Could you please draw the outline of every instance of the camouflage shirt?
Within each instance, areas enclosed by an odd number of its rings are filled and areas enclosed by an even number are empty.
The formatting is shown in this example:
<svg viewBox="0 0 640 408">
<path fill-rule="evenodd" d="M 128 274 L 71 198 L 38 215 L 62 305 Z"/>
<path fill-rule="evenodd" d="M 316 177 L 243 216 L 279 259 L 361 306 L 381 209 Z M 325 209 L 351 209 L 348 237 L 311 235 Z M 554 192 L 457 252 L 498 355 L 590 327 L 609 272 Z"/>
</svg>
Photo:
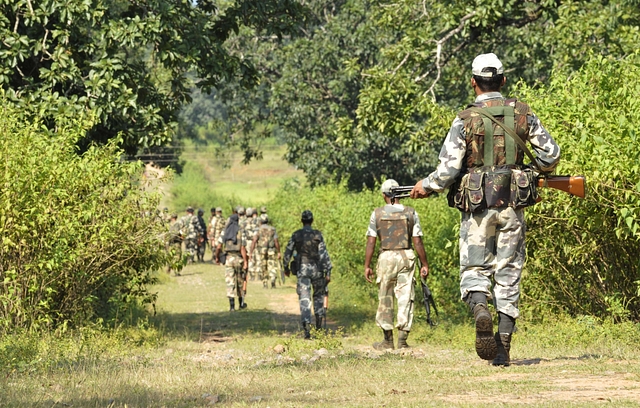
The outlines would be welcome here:
<svg viewBox="0 0 640 408">
<path fill-rule="evenodd" d="M 331 276 L 332 264 L 322 235 L 320 231 L 314 230 L 309 226 L 305 226 L 301 229 L 295 231 L 287 244 L 283 258 L 284 265 L 289 265 L 294 252 L 297 252 L 299 256 L 303 251 L 302 247 L 304 246 L 303 237 L 307 237 L 313 239 L 317 246 L 318 259 L 316 263 L 318 269 L 325 272 L 325 276 L 330 277 Z"/>
<path fill-rule="evenodd" d="M 378 227 L 377 223 L 376 210 L 374 210 L 371 215 L 369 225 L 366 234 L 366 236 L 378 237 Z M 421 226 L 418 214 L 414 210 L 413 214 L 414 220 L 411 235 L 413 237 L 423 236 L 423 232 Z M 390 207 L 390 209 L 394 209 L 397 211 L 403 211 L 405 207 L 399 203 L 394 204 L 389 204 L 385 205 L 385 208 Z"/>
<path fill-rule="evenodd" d="M 460 175 L 462 169 L 466 162 L 468 151 L 463 119 L 457 116 L 454 120 L 440 152 L 439 157 L 439 164 L 434 172 L 422 181 L 422 186 L 428 192 L 441 192 L 455 182 Z M 536 157 L 537 164 L 542 171 L 549 172 L 555 168 L 560 158 L 560 148 L 542 124 L 537 116 L 532 112 L 526 115 L 528 128 L 528 140 Z M 503 98 L 500 92 L 489 92 L 480 95 L 476 98 L 475 103 L 485 102 L 494 99 Z"/>
</svg>

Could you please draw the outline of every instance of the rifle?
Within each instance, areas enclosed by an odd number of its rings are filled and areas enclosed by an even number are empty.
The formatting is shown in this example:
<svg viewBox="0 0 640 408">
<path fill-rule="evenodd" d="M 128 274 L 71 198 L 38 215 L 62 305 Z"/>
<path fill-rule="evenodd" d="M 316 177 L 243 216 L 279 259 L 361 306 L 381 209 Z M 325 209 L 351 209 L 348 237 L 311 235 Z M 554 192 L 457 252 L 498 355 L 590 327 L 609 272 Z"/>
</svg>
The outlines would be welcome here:
<svg viewBox="0 0 640 408">
<path fill-rule="evenodd" d="M 439 316 L 437 308 L 431 292 L 424 278 L 420 277 L 421 284 L 423 295 L 423 303 L 425 307 L 426 313 L 426 319 L 429 325 L 433 327 L 437 326 L 438 322 L 433 320 L 431 317 L 431 308 L 432 306 L 437 316 Z"/>
<path fill-rule="evenodd" d="M 585 194 L 586 177 L 581 175 L 577 176 L 544 175 L 539 175 L 537 178 L 537 187 L 541 188 L 546 187 L 553 188 L 581 198 L 585 198 L 586 192 Z M 391 199 L 408 198 L 414 186 L 398 186 L 390 188 Z"/>
<path fill-rule="evenodd" d="M 280 274 L 279 279 L 280 277 L 280 284 L 283 285 L 284 285 L 285 281 L 285 276 L 283 264 L 282 260 L 279 260 L 279 264 Z"/>
<path fill-rule="evenodd" d="M 581 198 L 585 198 L 585 188 L 586 180 L 585 176 L 566 176 L 551 175 L 547 176 L 538 176 L 538 187 L 548 187 L 563 191 L 570 194 Z"/>
</svg>

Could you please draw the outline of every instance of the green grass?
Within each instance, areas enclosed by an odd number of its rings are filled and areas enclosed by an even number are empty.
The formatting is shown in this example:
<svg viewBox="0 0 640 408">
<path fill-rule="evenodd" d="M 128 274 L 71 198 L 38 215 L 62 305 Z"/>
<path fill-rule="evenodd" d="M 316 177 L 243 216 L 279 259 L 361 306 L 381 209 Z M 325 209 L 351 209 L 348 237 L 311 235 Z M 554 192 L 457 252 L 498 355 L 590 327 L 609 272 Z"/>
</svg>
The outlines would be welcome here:
<svg viewBox="0 0 640 408">
<path fill-rule="evenodd" d="M 265 146 L 263 150 L 263 158 L 259 160 L 253 160 L 248 164 L 242 164 L 242 153 L 238 150 L 225 152 L 223 158 L 216 154 L 215 147 L 199 147 L 195 152 L 191 152 L 196 147 L 188 145 L 187 149 L 190 153 L 184 153 L 190 159 L 186 164 L 182 174 L 175 177 L 169 189 L 169 193 L 164 202 L 172 211 L 181 212 L 188 205 L 204 209 L 207 214 L 212 206 L 223 206 L 225 214 L 229 214 L 230 208 L 237 205 L 250 206 L 258 206 L 266 203 L 274 191 L 282 186 L 284 181 L 295 178 L 303 183 L 305 175 L 282 159 L 287 149 L 283 146 Z"/>
<path fill-rule="evenodd" d="M 382 337 L 373 322 L 374 309 L 364 307 L 351 314 L 341 315 L 339 310 L 329 309 L 331 333 L 307 342 L 301 338 L 294 282 L 290 280 L 273 290 L 264 290 L 259 282 L 250 282 L 246 310 L 229 313 L 222 267 L 205 264 L 189 265 L 178 278 L 159 274 L 161 283 L 154 287 L 158 294 L 157 315 L 138 327 L 111 332 L 88 330 L 60 336 L 5 338 L 0 341 L 2 356 L 7 356 L 11 344 L 14 357 L 23 349 L 24 364 L 4 368 L 0 380 L 0 402 L 3 407 L 43 407 L 60 406 L 105 407 L 205 407 L 218 398 L 217 406 L 297 407 L 304 406 L 366 407 L 375 406 L 476 406 L 480 404 L 503 406 L 523 405 L 540 407 L 567 406 L 585 407 L 604 402 L 613 407 L 635 407 L 640 401 L 640 352 L 637 348 L 638 328 L 632 324 L 615 325 L 587 320 L 558 320 L 540 325 L 519 321 L 519 331 L 515 336 L 512 357 L 515 364 L 508 368 L 496 368 L 477 358 L 473 349 L 473 329 L 470 323 L 454 324 L 444 319 L 436 329 L 429 329 L 419 313 L 409 340 L 414 347 L 407 352 L 378 353 L 369 345 Z M 346 290 L 337 278 L 332 284 L 332 296 L 338 299 Z M 279 344 L 286 349 L 280 355 L 273 350 Z"/>
</svg>

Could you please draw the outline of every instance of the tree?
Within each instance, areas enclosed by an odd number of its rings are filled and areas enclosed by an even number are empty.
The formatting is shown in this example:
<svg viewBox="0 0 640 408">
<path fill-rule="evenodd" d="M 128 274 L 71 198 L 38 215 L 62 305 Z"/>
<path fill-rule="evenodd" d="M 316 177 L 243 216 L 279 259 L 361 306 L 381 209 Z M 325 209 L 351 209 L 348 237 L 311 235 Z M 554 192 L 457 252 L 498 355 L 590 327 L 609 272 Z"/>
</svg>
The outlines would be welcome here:
<svg viewBox="0 0 640 408">
<path fill-rule="evenodd" d="M 12 103 L 29 119 L 35 115 L 44 118 L 46 127 L 55 129 L 65 125 L 85 111 L 92 111 L 98 120 L 79 143 L 83 149 L 93 142 L 103 143 L 122 133 L 123 146 L 128 153 L 135 153 L 139 149 L 167 144 L 175 134 L 178 110 L 190 100 L 191 83 L 187 75 L 192 72 L 197 78 L 196 86 L 207 93 L 222 81 L 236 81 L 248 87 L 257 82 L 256 68 L 238 51 L 231 51 L 226 45 L 229 36 L 246 26 L 266 35 L 279 36 L 297 31 L 306 18 L 306 9 L 294 0 L 238 0 L 234 1 L 146 0 L 137 1 L 117 0 L 50 0 L 34 3 L 29 0 L 11 0 L 0 3 L 0 83 Z"/>
</svg>

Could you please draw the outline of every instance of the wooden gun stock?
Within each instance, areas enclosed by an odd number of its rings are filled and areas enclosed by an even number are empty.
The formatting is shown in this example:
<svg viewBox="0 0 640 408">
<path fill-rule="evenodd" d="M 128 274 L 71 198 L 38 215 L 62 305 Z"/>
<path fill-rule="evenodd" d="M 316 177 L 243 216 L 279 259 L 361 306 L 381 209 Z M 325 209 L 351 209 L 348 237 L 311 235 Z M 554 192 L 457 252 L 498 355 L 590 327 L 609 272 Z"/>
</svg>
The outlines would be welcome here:
<svg viewBox="0 0 640 408">
<path fill-rule="evenodd" d="M 581 198 L 585 198 L 585 188 L 586 180 L 585 176 L 549 176 L 538 178 L 538 188 L 547 187 L 557 189 Z"/>
</svg>

